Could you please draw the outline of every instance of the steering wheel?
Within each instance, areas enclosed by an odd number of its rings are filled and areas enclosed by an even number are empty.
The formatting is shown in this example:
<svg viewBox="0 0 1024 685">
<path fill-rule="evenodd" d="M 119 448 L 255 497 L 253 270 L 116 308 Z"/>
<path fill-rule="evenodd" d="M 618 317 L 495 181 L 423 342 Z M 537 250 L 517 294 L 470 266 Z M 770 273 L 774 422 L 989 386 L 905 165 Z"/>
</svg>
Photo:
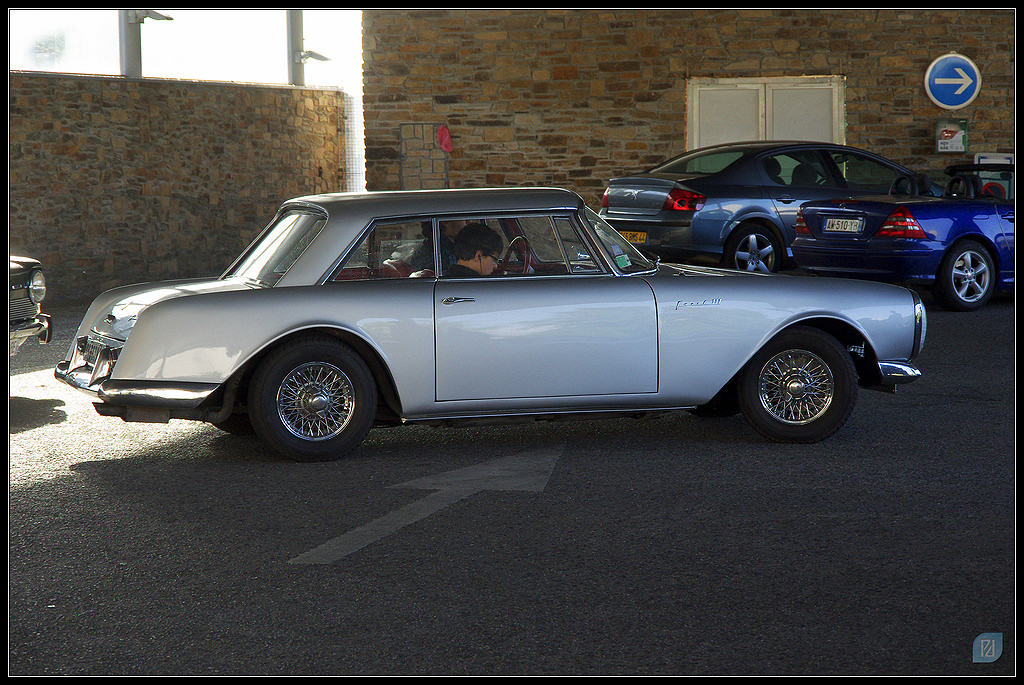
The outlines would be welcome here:
<svg viewBox="0 0 1024 685">
<path fill-rule="evenodd" d="M 519 235 L 512 240 L 508 246 L 502 259 L 502 268 L 505 273 L 510 273 L 509 266 L 511 256 L 518 243 L 522 242 L 522 246 L 518 251 L 522 255 L 523 263 L 522 275 L 528 274 L 529 264 L 528 256 L 530 253 L 530 247 L 528 239 L 524 235 Z"/>
</svg>

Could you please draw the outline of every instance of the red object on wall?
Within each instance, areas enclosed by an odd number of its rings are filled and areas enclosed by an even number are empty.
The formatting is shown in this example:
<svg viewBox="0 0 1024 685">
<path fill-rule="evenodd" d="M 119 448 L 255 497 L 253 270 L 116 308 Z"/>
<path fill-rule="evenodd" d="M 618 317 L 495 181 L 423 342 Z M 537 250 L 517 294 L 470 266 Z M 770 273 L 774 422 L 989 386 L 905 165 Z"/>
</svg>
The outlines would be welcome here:
<svg viewBox="0 0 1024 685">
<path fill-rule="evenodd" d="M 452 152 L 453 148 L 451 135 L 449 129 L 443 125 L 438 128 L 437 136 L 438 142 L 442 150 L 446 152 Z"/>
</svg>

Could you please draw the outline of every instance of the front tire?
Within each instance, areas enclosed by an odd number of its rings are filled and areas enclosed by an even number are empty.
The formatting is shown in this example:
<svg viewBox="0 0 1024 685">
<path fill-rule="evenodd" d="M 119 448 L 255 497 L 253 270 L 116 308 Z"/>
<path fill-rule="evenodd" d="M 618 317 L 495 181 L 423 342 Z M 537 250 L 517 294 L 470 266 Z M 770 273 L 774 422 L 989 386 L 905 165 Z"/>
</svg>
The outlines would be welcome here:
<svg viewBox="0 0 1024 685">
<path fill-rule="evenodd" d="M 328 461 L 338 459 L 362 442 L 376 416 L 377 390 L 371 373 L 361 358 L 347 346 L 334 338 L 323 336 L 304 339 L 284 346 L 274 351 L 260 364 L 250 384 L 248 402 L 250 418 L 256 434 L 275 450 L 297 461 Z"/>
<path fill-rule="evenodd" d="M 740 377 L 739 400 L 742 413 L 750 425 L 762 435 L 774 441 L 798 443 L 814 443 L 829 437 L 845 424 L 855 405 L 857 394 L 857 374 L 851 357 L 835 338 L 816 329 L 805 327 L 795 327 L 781 333 L 766 344 L 748 363 Z"/>
</svg>

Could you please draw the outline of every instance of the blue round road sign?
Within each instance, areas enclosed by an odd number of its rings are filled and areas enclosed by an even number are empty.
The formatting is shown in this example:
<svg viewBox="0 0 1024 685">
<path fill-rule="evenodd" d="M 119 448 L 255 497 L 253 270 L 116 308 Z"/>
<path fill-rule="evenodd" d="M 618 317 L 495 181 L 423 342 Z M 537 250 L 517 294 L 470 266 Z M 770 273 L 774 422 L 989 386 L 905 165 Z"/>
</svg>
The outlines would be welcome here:
<svg viewBox="0 0 1024 685">
<path fill-rule="evenodd" d="M 940 107 L 953 110 L 967 106 L 977 97 L 981 86 L 981 73 L 973 61 L 966 57 L 957 53 L 949 53 L 934 60 L 925 72 L 925 89 L 930 99 Z"/>
</svg>

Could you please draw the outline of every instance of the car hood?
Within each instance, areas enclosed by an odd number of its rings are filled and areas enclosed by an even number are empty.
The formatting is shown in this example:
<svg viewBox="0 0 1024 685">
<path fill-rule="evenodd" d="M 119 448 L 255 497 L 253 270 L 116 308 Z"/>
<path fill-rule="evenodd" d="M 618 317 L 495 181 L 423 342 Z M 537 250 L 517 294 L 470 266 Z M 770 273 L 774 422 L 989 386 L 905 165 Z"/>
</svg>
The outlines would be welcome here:
<svg viewBox="0 0 1024 685">
<path fill-rule="evenodd" d="M 253 286 L 240 279 L 199 279 L 183 281 L 173 281 L 151 284 L 125 287 L 108 293 L 109 297 L 91 312 L 89 318 L 92 322 L 91 329 L 97 334 L 122 341 L 126 339 L 140 314 L 148 308 L 161 302 L 182 297 L 249 289 Z"/>
</svg>

